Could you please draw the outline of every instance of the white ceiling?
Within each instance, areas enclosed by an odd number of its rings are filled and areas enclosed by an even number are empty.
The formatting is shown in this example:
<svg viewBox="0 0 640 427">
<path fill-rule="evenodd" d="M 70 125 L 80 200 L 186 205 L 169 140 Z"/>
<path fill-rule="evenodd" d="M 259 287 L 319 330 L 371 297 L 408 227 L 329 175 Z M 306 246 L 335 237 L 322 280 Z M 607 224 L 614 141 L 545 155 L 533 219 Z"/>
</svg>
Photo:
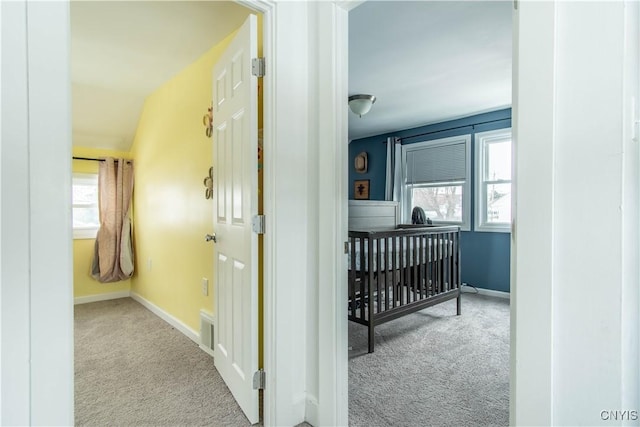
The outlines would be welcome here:
<svg viewBox="0 0 640 427">
<path fill-rule="evenodd" d="M 511 106 L 512 35 L 512 1 L 487 2 L 483 1 L 444 2 L 388 1 L 368 1 L 349 13 L 349 94 L 373 94 L 378 98 L 371 111 L 361 118 L 349 112 L 349 139 L 355 139 L 500 109 Z"/>
<path fill-rule="evenodd" d="M 229 1 L 72 1 L 71 6 L 71 60 L 73 119 L 73 145 L 126 151 L 130 149 L 145 98 L 240 26 L 249 14 L 249 10 Z"/>
<path fill-rule="evenodd" d="M 461 2 L 369 1 L 350 12 L 350 57 L 349 94 L 370 93 L 378 98 L 371 112 L 361 118 L 349 113 L 349 138 L 353 139 L 436 122 L 511 106 L 511 2 Z M 228 1 L 72 1 L 71 6 L 71 56 L 74 146 L 105 148 L 123 151 L 130 149 L 145 98 L 242 24 L 250 10 Z"/>
</svg>

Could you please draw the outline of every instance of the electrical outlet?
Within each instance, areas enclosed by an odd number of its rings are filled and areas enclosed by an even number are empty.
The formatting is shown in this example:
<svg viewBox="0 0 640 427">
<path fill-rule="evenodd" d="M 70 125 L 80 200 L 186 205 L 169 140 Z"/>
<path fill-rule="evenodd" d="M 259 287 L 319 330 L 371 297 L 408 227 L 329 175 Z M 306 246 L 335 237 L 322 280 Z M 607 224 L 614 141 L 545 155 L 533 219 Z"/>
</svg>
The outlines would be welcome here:
<svg viewBox="0 0 640 427">
<path fill-rule="evenodd" d="M 152 269 L 152 260 L 150 256 L 147 261 L 147 267 L 148 271 L 151 271 Z"/>
<path fill-rule="evenodd" d="M 203 296 L 208 296 L 208 284 L 209 282 L 207 278 L 202 278 L 201 286 L 202 288 L 202 292 Z"/>
</svg>

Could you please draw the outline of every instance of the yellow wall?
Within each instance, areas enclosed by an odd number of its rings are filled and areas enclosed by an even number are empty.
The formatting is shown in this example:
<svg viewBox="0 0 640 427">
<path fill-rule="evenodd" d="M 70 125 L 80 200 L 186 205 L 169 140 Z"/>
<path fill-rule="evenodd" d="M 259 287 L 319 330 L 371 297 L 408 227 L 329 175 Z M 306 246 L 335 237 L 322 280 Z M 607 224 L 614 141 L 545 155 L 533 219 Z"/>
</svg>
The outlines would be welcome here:
<svg viewBox="0 0 640 427">
<path fill-rule="evenodd" d="M 212 232 L 213 218 L 212 200 L 205 199 L 204 179 L 212 163 L 212 139 L 207 137 L 201 120 L 212 100 L 212 70 L 215 63 L 234 36 L 234 32 L 148 97 L 143 109 L 132 148 L 132 154 L 135 160 L 134 216 L 134 243 L 136 254 L 136 272 L 132 280 L 132 290 L 189 326 L 199 333 L 199 309 L 212 310 L 213 245 L 204 241 L 205 234 Z M 203 296 L 201 289 L 202 278 L 210 279 L 208 296 Z"/>
<path fill-rule="evenodd" d="M 129 291 L 131 286 L 131 280 L 124 281 L 113 283 L 101 283 L 93 279 L 90 274 L 95 239 L 74 239 L 73 244 L 74 276 L 74 297 L 81 297 L 114 292 L 125 291 Z M 100 158 L 109 156 L 116 158 L 131 158 L 129 153 L 107 150 L 78 147 L 73 147 L 73 156 L 93 158 Z M 94 161 L 78 160 L 73 160 L 72 165 L 72 171 L 76 173 L 98 173 L 98 162 Z"/>
</svg>

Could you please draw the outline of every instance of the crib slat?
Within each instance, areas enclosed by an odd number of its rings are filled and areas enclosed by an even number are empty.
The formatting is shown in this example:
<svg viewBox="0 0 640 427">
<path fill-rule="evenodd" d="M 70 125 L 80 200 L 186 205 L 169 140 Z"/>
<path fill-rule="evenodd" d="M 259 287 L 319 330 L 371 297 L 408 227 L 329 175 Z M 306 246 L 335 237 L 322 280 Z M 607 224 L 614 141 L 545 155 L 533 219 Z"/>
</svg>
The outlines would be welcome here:
<svg viewBox="0 0 640 427">
<path fill-rule="evenodd" d="M 441 255 L 440 257 L 441 285 L 441 292 L 446 292 L 446 283 L 445 285 L 446 277 L 446 268 L 445 264 L 446 258 L 445 247 L 444 234 L 439 234 L 439 239 Z"/>
<path fill-rule="evenodd" d="M 415 278 L 415 240 L 414 236 L 409 238 L 409 258 L 408 262 L 409 266 L 409 276 L 408 293 L 409 297 L 408 298 L 408 302 L 411 302 L 415 300 L 414 289 L 413 285 Z"/>
<path fill-rule="evenodd" d="M 384 280 L 384 303 L 385 301 L 384 308 L 385 311 L 389 309 L 389 277 L 388 277 L 391 266 L 389 256 L 393 256 L 390 249 L 390 241 L 388 237 L 385 240 L 385 256 L 384 254 L 385 259 Z"/>
<path fill-rule="evenodd" d="M 444 234 L 439 235 L 441 236 L 441 254 L 442 262 L 441 260 L 442 272 L 442 292 L 446 292 L 447 270 L 446 245 L 446 234 L 442 233 Z"/>
<path fill-rule="evenodd" d="M 405 299 L 404 303 L 407 304 L 411 301 L 411 291 L 410 287 L 412 270 L 411 272 L 411 261 L 412 257 L 411 250 L 411 236 L 405 236 L 404 239 L 405 243 L 405 247 L 403 255 L 403 267 L 405 271 L 405 281 L 404 285 L 405 291 Z"/>
<path fill-rule="evenodd" d="M 398 274 L 396 272 L 397 263 L 396 258 L 397 253 L 396 252 L 396 239 L 394 236 L 391 240 L 391 282 L 389 287 L 392 291 L 391 298 L 391 307 L 396 309 L 396 299 L 398 298 L 397 291 L 397 278 Z"/>
<path fill-rule="evenodd" d="M 365 320 L 365 283 L 368 287 L 369 274 L 369 270 L 367 267 L 365 256 L 366 252 L 365 251 L 365 239 L 361 237 L 360 242 L 360 258 L 361 280 L 360 284 L 359 305 L 359 317 L 361 320 Z M 369 240 L 368 237 L 366 240 Z"/>
<path fill-rule="evenodd" d="M 453 246 L 453 241 L 454 237 L 453 233 L 448 233 L 449 239 L 448 237 L 447 243 L 448 255 L 449 269 L 450 273 L 449 274 L 449 290 L 454 289 L 454 279 L 455 275 L 454 273 L 453 250 L 452 252 Z"/>
<path fill-rule="evenodd" d="M 356 238 L 352 236 L 349 236 L 350 248 L 350 258 L 351 262 L 349 274 L 349 289 L 348 289 L 350 305 L 351 316 L 355 317 L 356 311 L 355 288 L 356 280 L 357 276 L 356 267 Z"/>
<path fill-rule="evenodd" d="M 456 245 L 455 252 L 457 280 L 456 282 L 459 288 L 462 284 L 461 267 L 461 263 L 460 242 L 460 235 L 458 232 L 456 235 Z"/>
<path fill-rule="evenodd" d="M 432 234 L 430 237 L 430 259 L 429 274 L 431 283 L 430 284 L 430 293 L 432 296 L 436 294 L 436 284 L 437 280 L 436 271 L 436 234 Z"/>
<path fill-rule="evenodd" d="M 374 312 L 379 313 L 381 310 L 381 290 L 380 283 L 382 280 L 382 271 L 383 269 L 381 261 L 382 257 L 381 240 L 382 239 L 378 238 L 375 241 L 377 249 L 377 254 L 376 256 L 377 260 L 377 264 L 375 270 L 377 278 L 376 283 L 376 302 L 377 308 Z"/>
<path fill-rule="evenodd" d="M 443 272 L 444 270 L 443 279 L 443 290 L 446 291 L 449 289 L 450 271 L 450 260 L 448 246 L 450 241 L 448 232 L 443 235 Z"/>
<path fill-rule="evenodd" d="M 444 250 L 444 242 L 443 235 L 438 233 L 440 257 L 439 259 L 440 281 L 440 292 L 444 292 L 445 290 L 445 286 L 444 282 L 445 278 L 445 267 L 444 263 L 445 259 Z"/>
<path fill-rule="evenodd" d="M 367 320 L 369 323 L 369 331 L 371 335 L 371 325 L 373 324 L 374 312 L 374 298 L 373 294 L 374 288 L 373 282 L 375 279 L 374 256 L 374 238 L 370 237 L 368 239 L 368 284 L 367 295 L 368 301 Z"/>
<path fill-rule="evenodd" d="M 441 234 L 442 254 L 442 291 L 444 292 L 446 291 L 447 271 L 446 244 L 446 234 L 442 233 L 444 234 Z"/>
<path fill-rule="evenodd" d="M 433 237 L 435 238 L 434 247 L 435 257 L 436 257 L 435 261 L 436 271 L 436 293 L 439 294 L 442 290 L 442 278 L 440 274 L 440 238 L 440 234 L 435 234 Z"/>
<path fill-rule="evenodd" d="M 399 261 L 400 265 L 398 266 L 400 271 L 400 284 L 399 288 L 400 288 L 398 305 L 400 306 L 404 304 L 404 292 L 406 277 L 404 269 L 405 259 L 406 258 L 404 245 L 405 243 L 404 236 L 400 236 L 399 241 L 400 239 L 400 248 Z"/>
<path fill-rule="evenodd" d="M 430 236 L 425 236 L 425 268 L 424 266 L 425 272 L 425 298 L 429 297 L 430 267 L 431 263 L 430 262 L 431 252 L 430 254 L 431 249 Z"/>
<path fill-rule="evenodd" d="M 419 287 L 420 277 L 420 248 L 421 240 L 419 236 L 415 236 L 414 240 L 415 244 L 415 264 L 414 268 L 415 272 L 414 281 L 414 297 L 417 302 L 420 298 L 420 291 Z"/>
<path fill-rule="evenodd" d="M 461 285 L 460 264 L 459 236 L 459 233 L 456 233 L 454 243 L 455 241 L 454 252 L 454 256 L 455 264 L 454 268 L 456 273 L 456 281 L 455 279 L 456 286 L 458 289 Z"/>
<path fill-rule="evenodd" d="M 420 259 L 420 275 L 419 284 L 420 300 L 424 299 L 426 295 L 425 294 L 426 288 L 425 290 L 426 268 L 426 239 L 423 235 L 419 237 L 420 243 L 420 253 L 419 251 Z"/>
<path fill-rule="evenodd" d="M 419 272 L 419 240 L 420 240 L 418 236 L 414 236 L 413 241 L 413 246 L 414 250 L 413 251 L 414 255 L 413 272 L 414 270 L 412 281 L 413 289 L 414 301 L 419 301 L 419 292 L 418 288 L 419 278 L 420 273 Z"/>
<path fill-rule="evenodd" d="M 413 279 L 413 300 L 417 302 L 420 298 L 420 290 L 418 289 L 418 285 L 420 282 L 420 236 L 415 236 L 413 240 L 414 244 L 415 262 L 413 267 L 413 271 L 415 271 Z"/>
</svg>

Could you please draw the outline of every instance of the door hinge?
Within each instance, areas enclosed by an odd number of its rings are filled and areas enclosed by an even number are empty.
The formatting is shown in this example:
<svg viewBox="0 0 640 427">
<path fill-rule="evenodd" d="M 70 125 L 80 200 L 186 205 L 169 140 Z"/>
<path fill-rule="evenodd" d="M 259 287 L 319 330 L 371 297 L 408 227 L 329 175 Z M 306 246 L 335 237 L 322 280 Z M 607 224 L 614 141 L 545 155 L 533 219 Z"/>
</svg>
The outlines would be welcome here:
<svg viewBox="0 0 640 427">
<path fill-rule="evenodd" d="M 264 77 L 265 75 L 266 67 L 265 62 L 265 58 L 263 57 L 259 57 L 257 58 L 253 58 L 252 61 L 252 75 L 258 77 Z"/>
<path fill-rule="evenodd" d="M 253 378 L 253 389 L 256 390 L 264 390 L 266 385 L 266 375 L 264 369 L 260 369 L 254 373 Z"/>
<path fill-rule="evenodd" d="M 252 228 L 254 232 L 261 235 L 265 234 L 265 216 L 263 215 L 257 215 L 253 217 L 252 222 Z"/>
<path fill-rule="evenodd" d="M 349 242 L 344 242 L 344 254 L 348 254 L 349 252 Z"/>
</svg>

